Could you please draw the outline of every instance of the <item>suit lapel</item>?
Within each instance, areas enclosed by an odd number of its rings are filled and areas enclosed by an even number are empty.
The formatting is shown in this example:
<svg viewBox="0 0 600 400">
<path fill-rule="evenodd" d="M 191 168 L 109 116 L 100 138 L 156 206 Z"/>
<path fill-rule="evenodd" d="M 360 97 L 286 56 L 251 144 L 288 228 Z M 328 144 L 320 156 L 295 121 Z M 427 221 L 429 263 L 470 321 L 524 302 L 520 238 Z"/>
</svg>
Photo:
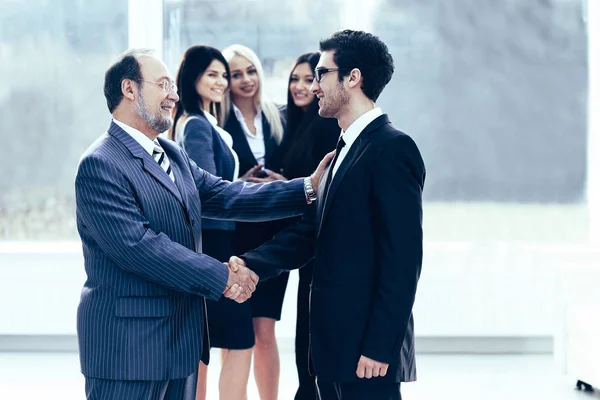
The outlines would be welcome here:
<svg viewBox="0 0 600 400">
<path fill-rule="evenodd" d="M 248 169 L 257 164 L 257 162 L 252 152 L 247 139 L 246 140 L 245 134 L 239 122 L 233 113 L 233 109 L 232 109 L 226 126 L 226 130 L 232 136 L 233 142 L 233 149 L 237 154 L 240 161 L 240 175 L 244 174 Z"/>
<path fill-rule="evenodd" d="M 174 176 L 175 180 L 175 184 L 178 190 L 178 193 L 181 198 L 180 200 L 186 209 L 190 209 L 187 199 L 185 195 L 189 191 L 186 191 L 184 179 L 181 167 L 185 161 L 175 152 L 171 151 L 171 146 L 167 143 L 166 145 L 164 140 L 160 138 L 158 140 L 169 158 L 170 163 Z"/>
<path fill-rule="evenodd" d="M 369 141 L 369 136 L 363 132 L 356 140 L 342 161 L 331 182 L 329 190 L 326 197 L 323 202 L 323 208 L 318 231 L 318 235 L 329 210 L 332 202 L 342 181 L 347 173 L 366 148 Z M 324 187 L 325 181 L 324 180 L 323 185 Z"/>
<path fill-rule="evenodd" d="M 330 172 L 331 164 L 329 164 L 324 171 L 320 178 L 317 191 L 317 211 L 316 215 L 317 219 L 317 226 L 320 232 L 321 220 L 323 215 L 323 211 L 325 202 L 324 195 L 325 190 L 326 178 Z"/>
<path fill-rule="evenodd" d="M 171 165 L 175 179 L 175 183 L 182 198 L 182 202 L 185 211 L 191 219 L 195 218 L 199 220 L 202 215 L 198 212 L 200 209 L 191 203 L 190 193 L 196 197 L 198 192 L 193 179 L 186 173 L 188 169 L 187 162 L 181 155 L 179 151 L 173 150 L 173 146 L 167 140 L 166 144 L 163 139 L 159 139 L 159 141 L 167 154 L 167 155 L 171 161 Z M 201 238 L 199 235 L 199 230 L 191 229 L 195 243 L 201 242 Z"/>
<path fill-rule="evenodd" d="M 117 139 L 129 150 L 133 157 L 141 159 L 144 170 L 155 178 L 158 182 L 172 193 L 182 205 L 185 205 L 180 194 L 178 189 L 175 184 L 161 167 L 142 147 L 139 143 L 117 125 L 113 121 L 109 128 L 108 133 L 115 137 Z"/>
<path fill-rule="evenodd" d="M 342 161 L 331 182 L 330 188 L 325 199 L 323 199 L 322 210 L 318 224 L 317 236 L 319 235 L 324 222 L 339 187 L 345 176 L 366 149 L 370 141 L 370 134 L 383 125 L 390 122 L 386 114 L 383 114 L 371 122 L 361 133 L 355 141 Z M 324 186 L 326 174 L 324 173 L 319 184 L 319 194 L 323 194 L 321 191 L 321 186 Z M 326 172 L 329 172 L 330 165 Z"/>
</svg>

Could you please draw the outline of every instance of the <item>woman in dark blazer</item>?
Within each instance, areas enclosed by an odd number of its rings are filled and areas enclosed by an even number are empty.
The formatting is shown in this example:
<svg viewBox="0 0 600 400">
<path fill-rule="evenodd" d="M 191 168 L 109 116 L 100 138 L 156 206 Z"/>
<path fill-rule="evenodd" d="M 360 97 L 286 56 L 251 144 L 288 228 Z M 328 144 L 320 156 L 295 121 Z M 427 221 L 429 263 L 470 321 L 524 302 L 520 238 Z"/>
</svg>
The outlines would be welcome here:
<svg viewBox="0 0 600 400">
<path fill-rule="evenodd" d="M 171 138 L 177 141 L 198 166 L 214 175 L 230 181 L 238 179 L 240 163 L 237 155 L 233 148 L 233 141 L 229 133 L 219 126 L 217 120 L 222 118 L 221 102 L 229 84 L 229 66 L 220 51 L 208 46 L 193 46 L 186 51 L 178 71 L 176 83 L 178 87 L 180 100 L 177 106 Z M 207 301 L 207 314 L 211 347 L 222 348 L 222 368 L 219 383 L 220 398 L 224 400 L 245 399 L 254 342 L 254 332 L 252 324 L 252 311 L 249 303 L 240 304 L 223 297 L 217 302 Z M 234 250 L 233 245 L 235 226 L 234 222 L 202 218 L 202 244 L 204 253 L 224 262 L 232 255 L 237 254 Z M 205 400 L 207 368 L 202 362 L 199 368 L 199 374 L 196 400 Z"/>
<path fill-rule="evenodd" d="M 335 118 L 324 119 L 318 115 L 318 99 L 309 91 L 314 78 L 313 73 L 319 59 L 319 53 L 307 53 L 298 57 L 289 77 L 287 104 L 287 125 L 285 138 L 276 155 L 275 162 L 281 166 L 281 175 L 288 179 L 306 176 L 311 174 L 326 154 L 335 149 L 341 130 Z M 314 377 L 309 374 L 309 294 L 313 271 L 313 263 L 311 262 L 299 270 L 299 282 L 297 300 L 297 312 L 295 346 L 296 362 L 299 382 L 299 386 L 294 400 L 317 400 L 317 395 Z M 295 218 L 286 220 L 290 224 L 299 220 Z M 270 176 L 278 177 L 275 173 Z"/>
<path fill-rule="evenodd" d="M 279 108 L 263 94 L 264 77 L 261 62 L 253 51 L 241 45 L 232 45 L 222 51 L 230 66 L 231 71 L 230 102 L 225 128 L 233 136 L 233 146 L 239 157 L 241 170 L 263 165 L 268 170 L 279 170 L 280 166 L 273 163 L 275 152 L 282 140 L 284 129 L 283 116 Z M 275 322 L 280 320 L 283 301 L 289 274 L 285 273 L 258 285 L 250 300 L 252 307 L 253 321 L 255 336 L 254 359 L 254 374 L 261 400 L 273 400 L 277 398 L 280 367 L 278 350 L 275 335 Z M 237 255 L 257 247 L 273 237 L 281 227 L 279 222 L 267 222 L 265 223 L 237 223 L 233 246 Z"/>
</svg>

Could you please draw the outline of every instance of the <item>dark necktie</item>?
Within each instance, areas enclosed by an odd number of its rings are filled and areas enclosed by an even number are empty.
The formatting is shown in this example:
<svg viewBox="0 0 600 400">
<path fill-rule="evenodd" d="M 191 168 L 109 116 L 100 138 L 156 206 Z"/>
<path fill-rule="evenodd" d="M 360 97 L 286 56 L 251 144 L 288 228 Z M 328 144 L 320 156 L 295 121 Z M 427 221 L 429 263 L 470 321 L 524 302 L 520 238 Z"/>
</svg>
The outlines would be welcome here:
<svg viewBox="0 0 600 400">
<path fill-rule="evenodd" d="M 325 187 L 323 199 L 326 200 L 330 185 L 333 177 L 333 173 L 335 165 L 341 152 L 341 151 L 345 145 L 346 144 L 341 136 L 340 135 L 336 149 L 336 153 L 331 163 L 326 180 L 325 185 Z"/>
</svg>

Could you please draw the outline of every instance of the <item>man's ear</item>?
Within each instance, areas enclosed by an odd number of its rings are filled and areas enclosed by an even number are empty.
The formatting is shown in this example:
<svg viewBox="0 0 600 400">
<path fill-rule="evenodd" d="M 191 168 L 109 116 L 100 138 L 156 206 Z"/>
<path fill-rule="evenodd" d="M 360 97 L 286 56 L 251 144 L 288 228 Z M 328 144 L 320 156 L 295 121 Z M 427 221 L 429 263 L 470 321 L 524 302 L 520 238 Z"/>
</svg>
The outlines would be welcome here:
<svg viewBox="0 0 600 400">
<path fill-rule="evenodd" d="M 362 80 L 362 76 L 361 71 L 357 68 L 353 68 L 350 72 L 348 76 L 348 84 L 350 88 L 352 88 L 356 86 L 360 87 Z"/>
<path fill-rule="evenodd" d="M 123 96 L 128 99 L 134 101 L 136 96 L 134 90 L 134 85 L 132 80 L 130 79 L 123 79 L 121 82 L 121 88 Z"/>
</svg>

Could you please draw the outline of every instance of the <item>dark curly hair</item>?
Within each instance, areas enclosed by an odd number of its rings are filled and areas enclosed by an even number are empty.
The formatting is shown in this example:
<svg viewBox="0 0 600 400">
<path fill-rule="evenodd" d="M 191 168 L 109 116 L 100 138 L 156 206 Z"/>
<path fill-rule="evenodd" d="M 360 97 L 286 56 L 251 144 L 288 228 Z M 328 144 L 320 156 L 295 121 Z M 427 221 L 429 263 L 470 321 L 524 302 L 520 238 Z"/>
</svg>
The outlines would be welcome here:
<svg viewBox="0 0 600 400">
<path fill-rule="evenodd" d="M 386 85 L 390 81 L 394 71 L 394 64 L 393 59 L 386 45 L 375 35 L 363 31 L 344 30 L 335 33 L 328 38 L 320 41 L 320 51 L 334 51 L 333 58 L 338 67 L 344 71 L 338 71 L 338 80 L 341 82 L 344 76 L 347 76 L 349 71 L 355 68 L 360 69 L 363 79 L 361 87 L 363 92 L 369 99 L 376 101 Z"/>
</svg>

